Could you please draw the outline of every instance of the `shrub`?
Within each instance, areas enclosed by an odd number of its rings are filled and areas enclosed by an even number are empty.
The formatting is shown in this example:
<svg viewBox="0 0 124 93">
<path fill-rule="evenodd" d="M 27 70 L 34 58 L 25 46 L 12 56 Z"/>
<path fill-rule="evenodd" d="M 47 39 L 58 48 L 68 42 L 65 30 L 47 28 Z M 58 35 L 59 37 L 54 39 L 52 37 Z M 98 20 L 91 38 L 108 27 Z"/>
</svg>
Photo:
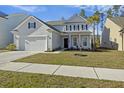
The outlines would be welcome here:
<svg viewBox="0 0 124 93">
<path fill-rule="evenodd" d="M 99 48 L 100 46 L 100 41 L 101 40 L 97 39 L 95 41 L 96 48 Z"/>
<path fill-rule="evenodd" d="M 8 50 L 12 51 L 16 50 L 16 46 L 14 44 L 10 44 L 5 48 Z"/>
</svg>

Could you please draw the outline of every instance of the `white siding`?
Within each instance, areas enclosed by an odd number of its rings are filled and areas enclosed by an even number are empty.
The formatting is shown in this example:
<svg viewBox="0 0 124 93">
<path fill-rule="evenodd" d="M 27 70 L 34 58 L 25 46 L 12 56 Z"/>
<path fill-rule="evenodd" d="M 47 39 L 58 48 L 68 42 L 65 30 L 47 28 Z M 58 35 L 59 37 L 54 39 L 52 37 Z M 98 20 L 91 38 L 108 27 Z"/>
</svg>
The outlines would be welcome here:
<svg viewBox="0 0 124 93">
<path fill-rule="evenodd" d="M 42 38 L 42 35 L 46 35 L 48 38 L 47 44 L 49 45 L 46 47 L 50 49 L 48 50 L 52 50 L 52 38 L 51 40 L 52 36 L 52 32 L 46 30 L 51 29 L 49 27 L 42 23 L 41 23 L 33 17 L 30 17 L 25 23 L 18 28 L 20 38 L 19 41 L 19 50 L 25 50 L 25 43 L 26 39 L 28 41 L 29 38 L 27 37 L 30 36 L 28 37 L 33 36 L 32 39 L 34 36 L 34 41 L 36 37 L 41 35 Z M 36 22 L 36 28 L 31 28 L 30 30 L 28 27 L 28 23 L 31 22 Z M 36 43 L 36 45 L 34 47 L 38 45 Z"/>
<path fill-rule="evenodd" d="M 52 49 L 55 50 L 59 48 L 63 48 L 62 47 L 61 44 L 62 46 L 62 41 L 61 36 L 57 33 L 53 32 L 52 35 Z"/>
<path fill-rule="evenodd" d="M 22 14 L 13 14 L 15 15 L 10 15 L 8 16 L 4 19 L 0 20 L 0 48 L 2 48 L 6 47 L 9 43 L 13 43 L 13 36 L 11 32 L 11 30 L 15 28 L 23 19 L 25 19 L 26 16 Z"/>
</svg>

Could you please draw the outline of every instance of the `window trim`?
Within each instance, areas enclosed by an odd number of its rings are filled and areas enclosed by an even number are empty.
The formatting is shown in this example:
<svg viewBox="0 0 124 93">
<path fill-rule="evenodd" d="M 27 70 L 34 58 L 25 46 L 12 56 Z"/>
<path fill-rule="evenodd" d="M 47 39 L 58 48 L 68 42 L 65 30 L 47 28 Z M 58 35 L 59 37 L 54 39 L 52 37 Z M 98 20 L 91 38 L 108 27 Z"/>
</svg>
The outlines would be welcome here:
<svg viewBox="0 0 124 93">
<path fill-rule="evenodd" d="M 28 22 L 28 29 L 32 29 L 31 28 L 35 29 L 36 27 L 36 22 Z"/>
<path fill-rule="evenodd" d="M 78 46 L 78 39 L 75 35 L 75 37 L 73 37 L 73 46 L 76 47 Z M 76 44 L 76 45 L 75 46 L 75 44 Z"/>
<path fill-rule="evenodd" d="M 83 37 L 82 39 L 83 43 L 82 41 L 83 47 L 87 47 L 88 45 L 88 38 L 87 37 Z M 85 46 L 85 44 L 86 44 L 86 45 Z"/>
</svg>

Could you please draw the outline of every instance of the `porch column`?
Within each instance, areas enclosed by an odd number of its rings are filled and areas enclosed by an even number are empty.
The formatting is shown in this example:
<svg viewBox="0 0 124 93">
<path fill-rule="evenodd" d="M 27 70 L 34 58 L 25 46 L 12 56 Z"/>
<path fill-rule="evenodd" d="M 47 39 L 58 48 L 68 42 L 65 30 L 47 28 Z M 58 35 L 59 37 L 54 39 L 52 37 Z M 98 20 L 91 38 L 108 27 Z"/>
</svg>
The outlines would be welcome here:
<svg viewBox="0 0 124 93">
<path fill-rule="evenodd" d="M 92 46 L 91 39 L 91 34 L 89 37 L 89 47 L 91 50 Z"/>
<path fill-rule="evenodd" d="M 69 37 L 68 48 L 71 48 L 71 42 L 72 42 L 71 38 L 71 34 L 69 34 Z"/>
</svg>

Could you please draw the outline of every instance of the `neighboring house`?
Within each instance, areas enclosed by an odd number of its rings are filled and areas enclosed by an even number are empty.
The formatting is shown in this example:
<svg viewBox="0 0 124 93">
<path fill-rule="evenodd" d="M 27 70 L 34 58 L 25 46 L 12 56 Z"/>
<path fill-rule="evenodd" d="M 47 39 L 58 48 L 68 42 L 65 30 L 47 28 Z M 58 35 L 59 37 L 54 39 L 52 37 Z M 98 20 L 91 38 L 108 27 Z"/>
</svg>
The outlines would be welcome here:
<svg viewBox="0 0 124 93">
<path fill-rule="evenodd" d="M 105 26 L 104 30 L 102 34 L 102 39 L 101 43 L 102 41 L 101 45 L 102 47 L 116 49 L 122 51 L 124 50 L 124 40 L 123 35 L 124 29 L 123 31 L 124 27 L 124 17 L 114 17 L 112 18 L 107 18 L 106 23 L 105 21 Z"/>
<path fill-rule="evenodd" d="M 11 32 L 12 30 L 13 29 L 23 21 L 27 16 L 28 15 L 22 14 L 13 14 L 6 16 L 2 17 L 4 16 L 0 17 L 0 48 L 2 48 L 6 47 L 9 43 L 13 43 L 13 36 Z"/>
<path fill-rule="evenodd" d="M 0 46 L 4 47 L 8 45 L 6 44 L 13 43 L 16 45 L 17 50 L 36 51 L 50 51 L 62 48 L 76 48 L 91 49 L 91 31 L 89 31 L 89 25 L 87 24 L 87 20 L 78 15 L 75 15 L 71 17 L 67 20 L 53 21 L 47 22 L 47 23 L 33 16 L 31 16 L 23 14 L 12 14 L 14 15 L 10 15 L 6 16 L 6 19 L 4 19 L 3 24 L 0 20 L 0 28 L 3 27 L 0 31 L 3 35 L 0 36 L 1 40 L 0 42 Z"/>
</svg>

